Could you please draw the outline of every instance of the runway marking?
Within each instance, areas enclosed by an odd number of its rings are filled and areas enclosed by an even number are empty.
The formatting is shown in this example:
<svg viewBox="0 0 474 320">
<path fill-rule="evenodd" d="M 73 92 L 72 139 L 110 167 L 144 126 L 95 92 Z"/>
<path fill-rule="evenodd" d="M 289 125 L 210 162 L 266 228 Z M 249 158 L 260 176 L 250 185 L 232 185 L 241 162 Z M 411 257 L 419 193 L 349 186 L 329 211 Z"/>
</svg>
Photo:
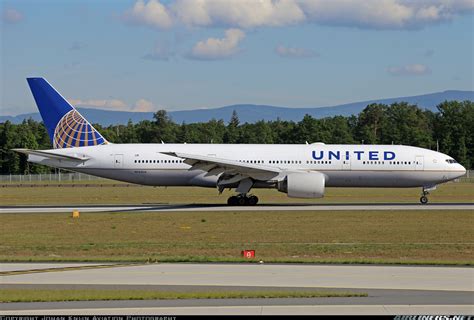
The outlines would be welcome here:
<svg viewBox="0 0 474 320">
<path fill-rule="evenodd" d="M 0 277 L 3 276 L 21 275 L 26 274 L 41 273 L 54 272 L 73 271 L 93 269 L 97 269 L 112 268 L 118 267 L 137 266 L 142 265 L 142 263 L 123 263 L 121 264 L 115 264 L 97 265 L 93 265 L 75 266 L 71 267 L 43 268 L 39 269 L 19 270 L 6 271 L 0 272 Z"/>
</svg>

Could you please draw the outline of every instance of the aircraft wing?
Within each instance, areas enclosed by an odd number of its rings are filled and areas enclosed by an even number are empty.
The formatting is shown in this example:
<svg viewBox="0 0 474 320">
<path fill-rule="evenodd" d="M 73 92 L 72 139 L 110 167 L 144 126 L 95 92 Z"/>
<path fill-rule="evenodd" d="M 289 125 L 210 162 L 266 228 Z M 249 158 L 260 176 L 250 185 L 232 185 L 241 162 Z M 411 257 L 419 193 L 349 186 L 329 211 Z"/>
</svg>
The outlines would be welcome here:
<svg viewBox="0 0 474 320">
<path fill-rule="evenodd" d="M 82 162 L 87 160 L 90 158 L 84 157 L 80 157 L 68 155 L 59 154 L 54 152 L 41 150 L 23 149 L 11 149 L 16 152 L 21 153 L 28 155 L 34 155 L 52 159 L 59 160 L 77 161 Z"/>
<path fill-rule="evenodd" d="M 184 163 L 191 165 L 190 170 L 200 170 L 207 171 L 207 176 L 223 173 L 227 175 L 232 175 L 237 177 L 241 177 L 241 179 L 235 179 L 238 181 L 248 177 L 258 180 L 268 180 L 279 175 L 281 171 L 279 168 L 272 167 L 261 164 L 255 164 L 220 158 L 176 152 L 160 152 L 164 154 L 184 159 Z"/>
</svg>

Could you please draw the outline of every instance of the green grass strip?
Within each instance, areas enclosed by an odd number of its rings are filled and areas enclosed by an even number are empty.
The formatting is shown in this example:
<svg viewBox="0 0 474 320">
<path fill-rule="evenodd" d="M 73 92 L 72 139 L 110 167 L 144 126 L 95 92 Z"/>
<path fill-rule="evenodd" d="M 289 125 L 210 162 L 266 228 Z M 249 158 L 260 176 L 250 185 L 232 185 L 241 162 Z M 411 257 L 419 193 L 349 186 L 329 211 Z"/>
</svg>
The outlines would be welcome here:
<svg viewBox="0 0 474 320">
<path fill-rule="evenodd" d="M 124 266 L 143 263 L 247 263 L 259 263 L 260 259 L 249 259 L 225 257 L 195 256 L 182 256 L 178 257 L 172 256 L 156 257 L 152 258 L 142 257 L 130 257 L 126 256 L 118 257 L 51 257 L 44 256 L 36 257 L 20 257 L 0 256 L 0 263 L 23 263 L 27 262 L 46 263 L 122 263 Z M 437 266 L 474 266 L 474 260 L 457 261 L 451 260 L 410 260 L 388 259 L 380 259 L 360 258 L 354 259 L 332 258 L 266 258 L 264 262 L 270 264 L 275 263 L 298 264 L 322 264 L 365 265 L 415 265 L 428 266 L 432 265 Z M 23 270 L 19 271 L 0 272 L 0 276 L 23 274 L 32 273 L 31 270 Z M 64 271 L 63 268 L 53 268 L 52 270 L 42 269 L 34 272 Z M 117 265 L 111 265 L 112 268 Z"/>
<path fill-rule="evenodd" d="M 9 302 L 49 302 L 72 301 L 115 300 L 166 300 L 189 299 L 241 299 L 264 298 L 312 298 L 335 297 L 367 297 L 367 293 L 338 292 L 322 291 L 235 291 L 209 292 L 169 292 L 146 290 L 64 290 L 59 290 L 51 289 L 47 290 L 39 289 L 2 289 L 0 292 L 0 302 L 4 303 Z"/>
</svg>

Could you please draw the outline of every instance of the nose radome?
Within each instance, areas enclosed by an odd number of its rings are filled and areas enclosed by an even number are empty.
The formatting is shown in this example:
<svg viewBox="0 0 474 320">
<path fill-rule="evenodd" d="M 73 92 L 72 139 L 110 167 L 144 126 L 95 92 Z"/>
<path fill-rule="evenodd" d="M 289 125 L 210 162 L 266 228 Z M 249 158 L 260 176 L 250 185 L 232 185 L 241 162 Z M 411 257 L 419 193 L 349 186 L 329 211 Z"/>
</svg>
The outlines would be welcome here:
<svg viewBox="0 0 474 320">
<path fill-rule="evenodd" d="M 459 176 L 457 177 L 461 177 L 465 175 L 467 171 L 465 167 L 460 164 L 458 164 L 460 168 L 458 169 L 460 169 Z"/>
</svg>

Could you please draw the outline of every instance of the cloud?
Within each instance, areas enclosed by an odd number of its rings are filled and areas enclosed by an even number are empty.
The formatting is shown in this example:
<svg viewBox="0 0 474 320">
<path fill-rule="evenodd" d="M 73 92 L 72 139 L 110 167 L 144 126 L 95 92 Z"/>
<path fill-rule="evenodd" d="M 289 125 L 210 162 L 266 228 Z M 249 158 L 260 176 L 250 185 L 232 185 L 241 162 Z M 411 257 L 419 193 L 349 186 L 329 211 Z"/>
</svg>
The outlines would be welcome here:
<svg viewBox="0 0 474 320">
<path fill-rule="evenodd" d="M 471 13 L 474 9 L 474 3 L 470 0 L 368 0 L 361 1 L 355 0 L 319 0 L 311 1 L 301 1 L 301 3 L 308 20 L 312 22 L 324 25 L 352 27 L 372 29 L 415 29 L 424 27 L 428 25 L 451 20 L 457 15 Z"/>
<path fill-rule="evenodd" d="M 169 6 L 177 20 L 186 25 L 191 26 L 222 26 L 242 28 L 252 28 L 264 26 L 284 26 L 299 23 L 305 21 L 305 16 L 303 11 L 296 1 L 292 0 L 262 0 L 258 1 L 250 0 L 229 0 L 225 1 L 213 0 L 178 0 Z"/>
<path fill-rule="evenodd" d="M 204 60 L 211 60 L 222 59 L 227 58 L 232 56 L 238 52 L 238 46 L 240 42 L 244 39 L 245 33 L 238 29 L 229 29 L 225 31 L 225 38 L 209 38 L 203 41 L 199 41 L 192 49 L 188 56 L 190 58 Z"/>
<path fill-rule="evenodd" d="M 135 104 L 132 110 L 132 111 L 141 112 L 149 112 L 154 111 L 156 110 L 156 106 L 151 102 L 147 100 L 143 99 L 139 99 Z"/>
<path fill-rule="evenodd" d="M 411 65 L 399 66 L 395 66 L 387 68 L 387 72 L 393 75 L 411 76 L 416 75 L 424 75 L 429 74 L 431 73 L 431 69 L 427 66 L 423 64 L 409 64 Z"/>
<path fill-rule="evenodd" d="M 5 8 L 3 11 L 2 17 L 2 21 L 3 21 L 10 24 L 14 24 L 19 22 L 22 21 L 24 17 L 22 13 L 21 13 L 15 9 L 11 8 Z"/>
<path fill-rule="evenodd" d="M 309 49 L 292 47 L 287 47 L 282 45 L 278 45 L 275 49 L 276 54 L 277 54 L 282 57 L 291 58 L 310 58 L 317 57 L 320 55 L 319 54 Z"/>
<path fill-rule="evenodd" d="M 75 106 L 85 106 L 104 109 L 125 110 L 127 109 L 127 105 L 121 100 L 117 99 L 94 99 L 90 100 L 72 99 L 68 99 L 69 103 Z"/>
<path fill-rule="evenodd" d="M 138 0 L 133 7 L 125 12 L 122 17 L 122 20 L 128 23 L 132 24 L 143 25 L 151 27 L 160 28 L 168 28 L 172 26 L 173 22 L 172 18 L 169 12 L 165 6 L 161 4 L 159 0 L 150 0 L 146 4 L 144 0 Z"/>
<path fill-rule="evenodd" d="M 156 28 L 168 28 L 174 24 L 181 24 L 192 27 L 223 27 L 244 29 L 262 27 L 275 27 L 307 23 L 313 23 L 323 25 L 351 27 L 373 29 L 418 29 L 429 25 L 453 20 L 456 16 L 474 13 L 474 1 L 470 0 L 327 0 L 228 0 L 179 0 L 171 1 L 165 5 L 158 0 L 138 0 L 132 8 L 125 12 L 123 19 L 128 22 Z"/>
<path fill-rule="evenodd" d="M 89 100 L 73 99 L 68 99 L 69 103 L 74 106 L 81 106 L 94 108 L 101 109 L 105 109 L 117 111 L 123 111 L 144 112 L 148 112 L 156 110 L 155 105 L 151 102 L 144 99 L 140 99 L 130 106 L 123 101 L 118 99 L 93 99 Z"/>
</svg>

